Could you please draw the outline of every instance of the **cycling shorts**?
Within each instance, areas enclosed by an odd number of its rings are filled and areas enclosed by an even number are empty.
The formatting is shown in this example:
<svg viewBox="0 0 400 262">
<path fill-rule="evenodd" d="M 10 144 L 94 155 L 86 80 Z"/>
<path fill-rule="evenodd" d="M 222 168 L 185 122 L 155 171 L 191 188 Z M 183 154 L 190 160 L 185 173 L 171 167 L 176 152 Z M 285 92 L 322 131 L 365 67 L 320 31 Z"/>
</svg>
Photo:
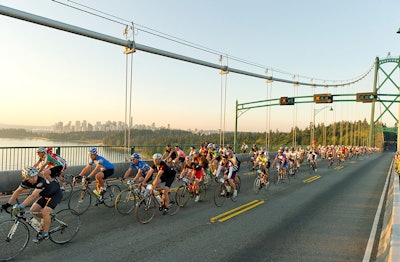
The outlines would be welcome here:
<svg viewBox="0 0 400 262">
<path fill-rule="evenodd" d="M 161 182 L 165 182 L 165 186 L 171 188 L 173 181 L 174 183 L 175 177 L 173 176 L 168 176 L 170 177 L 162 176 L 161 177 Z"/>
<path fill-rule="evenodd" d="M 57 166 L 56 166 L 49 169 L 51 173 L 50 176 L 53 178 L 58 177 L 63 169 L 63 166 L 61 165 Z"/>
<path fill-rule="evenodd" d="M 53 196 L 51 197 L 41 197 L 35 202 L 43 208 L 46 206 L 51 207 L 49 208 L 55 209 L 55 208 L 62 199 L 63 194 L 61 190 Z"/>
<path fill-rule="evenodd" d="M 114 169 L 106 169 L 108 170 L 104 170 L 103 172 L 104 176 L 104 180 L 105 179 L 113 175 L 114 173 Z"/>
</svg>

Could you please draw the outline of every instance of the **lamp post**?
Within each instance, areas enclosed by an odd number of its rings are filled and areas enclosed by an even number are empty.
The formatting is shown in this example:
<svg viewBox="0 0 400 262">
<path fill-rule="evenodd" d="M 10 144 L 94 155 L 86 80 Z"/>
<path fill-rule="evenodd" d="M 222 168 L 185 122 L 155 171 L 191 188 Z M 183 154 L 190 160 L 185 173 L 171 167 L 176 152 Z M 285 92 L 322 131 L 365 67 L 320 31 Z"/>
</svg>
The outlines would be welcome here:
<svg viewBox="0 0 400 262">
<path fill-rule="evenodd" d="M 326 106 L 321 108 L 315 109 L 314 108 L 313 115 L 313 120 L 311 130 L 310 144 L 312 147 L 314 140 L 315 142 L 315 117 L 317 114 L 325 109 L 330 108 L 329 111 L 333 111 L 333 108 L 330 106 Z"/>
</svg>

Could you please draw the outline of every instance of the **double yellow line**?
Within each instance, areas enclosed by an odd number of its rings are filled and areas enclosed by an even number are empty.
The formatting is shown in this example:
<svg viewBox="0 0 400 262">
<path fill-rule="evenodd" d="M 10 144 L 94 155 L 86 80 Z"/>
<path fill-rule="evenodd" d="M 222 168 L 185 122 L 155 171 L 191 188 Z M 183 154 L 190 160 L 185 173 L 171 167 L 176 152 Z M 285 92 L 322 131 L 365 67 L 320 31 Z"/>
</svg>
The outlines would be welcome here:
<svg viewBox="0 0 400 262">
<path fill-rule="evenodd" d="M 309 183 L 314 181 L 322 177 L 318 175 L 314 175 L 316 176 L 313 176 L 307 179 L 303 180 L 304 183 Z"/>
<path fill-rule="evenodd" d="M 262 200 L 255 200 L 248 203 L 233 209 L 221 214 L 214 217 L 210 219 L 211 224 L 212 223 L 219 222 L 223 222 L 245 212 L 262 204 L 266 201 Z"/>
</svg>

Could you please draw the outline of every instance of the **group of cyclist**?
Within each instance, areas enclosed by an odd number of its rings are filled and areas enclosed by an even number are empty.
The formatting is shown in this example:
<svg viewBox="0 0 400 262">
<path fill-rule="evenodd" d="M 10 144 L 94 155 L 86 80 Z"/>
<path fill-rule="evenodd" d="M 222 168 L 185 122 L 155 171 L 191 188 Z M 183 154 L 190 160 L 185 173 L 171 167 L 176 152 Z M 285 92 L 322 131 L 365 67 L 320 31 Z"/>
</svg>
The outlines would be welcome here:
<svg viewBox="0 0 400 262">
<path fill-rule="evenodd" d="M 196 194 L 195 202 L 199 200 L 200 183 L 207 177 L 213 175 L 216 181 L 222 178 L 228 181 L 233 191 L 233 197 L 237 195 L 235 180 L 240 168 L 240 162 L 231 146 L 220 146 L 206 142 L 197 149 L 192 145 L 187 156 L 178 144 L 174 148 L 168 144 L 163 154 L 157 153 L 153 155 L 151 165 L 144 162 L 139 154 L 132 154 L 130 165 L 124 174 L 124 178 L 130 178 L 134 169 L 138 172 L 133 176 L 133 182 L 139 183 L 140 188 L 144 189 L 144 194 L 148 194 L 154 189 L 159 189 L 161 183 L 165 183 L 164 189 L 164 214 L 168 212 L 170 201 L 168 195 L 176 176 L 178 168 L 180 172 L 177 180 L 187 177 L 193 184 L 193 188 Z M 34 241 L 38 243 L 47 238 L 51 222 L 49 215 L 62 199 L 62 176 L 67 167 L 66 162 L 63 158 L 52 152 L 52 148 L 41 147 L 37 149 L 38 161 L 31 166 L 22 169 L 22 182 L 5 204 L 1 205 L 4 210 L 9 210 L 12 204 L 25 189 L 34 189 L 32 193 L 21 203 L 13 207 L 13 212 L 18 212 L 31 203 L 35 201 L 30 210 L 34 215 L 41 220 L 41 231 Z M 313 162 L 317 170 L 317 156 L 324 158 L 339 158 L 342 162 L 346 157 L 357 156 L 371 151 L 371 149 L 364 147 L 325 146 L 309 147 L 304 151 L 300 146 L 296 149 L 292 147 L 280 147 L 273 159 L 269 159 L 269 153 L 263 148 L 259 149 L 254 143 L 249 152 L 253 165 L 253 169 L 258 169 L 268 179 L 268 169 L 273 166 L 279 165 L 285 176 L 287 167 L 298 169 L 305 158 L 309 162 Z M 80 171 L 79 176 L 89 180 L 96 178 L 96 189 L 92 191 L 100 200 L 106 189 L 103 181 L 114 174 L 114 165 L 104 157 L 99 155 L 95 147 L 88 151 L 90 162 Z M 398 156 L 398 162 L 400 167 L 400 156 Z"/>
</svg>

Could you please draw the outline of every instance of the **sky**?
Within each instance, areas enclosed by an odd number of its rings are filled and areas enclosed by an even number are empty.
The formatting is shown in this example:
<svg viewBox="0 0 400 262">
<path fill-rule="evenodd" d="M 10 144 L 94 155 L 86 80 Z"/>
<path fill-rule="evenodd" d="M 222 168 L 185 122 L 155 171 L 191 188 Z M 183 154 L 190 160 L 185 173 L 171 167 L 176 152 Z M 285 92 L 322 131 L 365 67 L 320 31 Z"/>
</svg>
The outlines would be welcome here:
<svg viewBox="0 0 400 262">
<path fill-rule="evenodd" d="M 125 27 L 133 22 L 135 30 L 127 35 L 138 44 L 258 74 L 285 79 L 322 84 L 344 83 L 368 72 L 373 65 L 375 57 L 399 57 L 400 34 L 395 34 L 400 26 L 400 1 L 392 0 L 263 1 L 259 0 L 237 1 L 178 1 L 94 0 L 58 1 L 2 0 L 0 5 L 13 8 L 122 39 Z M 0 124 L 50 126 L 60 121 L 65 123 L 85 120 L 93 124 L 97 121 L 124 121 L 130 107 L 133 123 L 194 130 L 193 129 L 234 131 L 236 100 L 238 104 L 288 96 L 309 96 L 322 93 L 349 94 L 372 91 L 373 83 L 373 70 L 362 80 L 353 85 L 333 88 L 301 86 L 276 82 L 269 83 L 262 79 L 236 74 L 221 75 L 219 70 L 140 51 L 128 56 L 123 53 L 123 47 L 0 15 L 0 87 L 2 91 L 0 98 Z M 343 120 L 352 121 L 370 119 L 371 104 L 337 102 L 330 104 L 299 103 L 294 106 L 281 106 L 261 107 L 239 112 L 238 131 L 263 132 L 267 129 L 287 131 L 293 126 L 306 127 L 315 119 L 316 124 Z M 394 124 L 393 118 L 384 116 L 383 121 L 390 126 Z M 95 13 L 104 18 L 72 8 L 67 5 Z M 126 94 L 132 85 L 132 104 Z M 376 105 L 376 115 L 384 111 L 384 107 Z M 398 93 L 389 88 L 386 93 Z M 400 73 L 392 75 L 399 79 Z"/>
</svg>

